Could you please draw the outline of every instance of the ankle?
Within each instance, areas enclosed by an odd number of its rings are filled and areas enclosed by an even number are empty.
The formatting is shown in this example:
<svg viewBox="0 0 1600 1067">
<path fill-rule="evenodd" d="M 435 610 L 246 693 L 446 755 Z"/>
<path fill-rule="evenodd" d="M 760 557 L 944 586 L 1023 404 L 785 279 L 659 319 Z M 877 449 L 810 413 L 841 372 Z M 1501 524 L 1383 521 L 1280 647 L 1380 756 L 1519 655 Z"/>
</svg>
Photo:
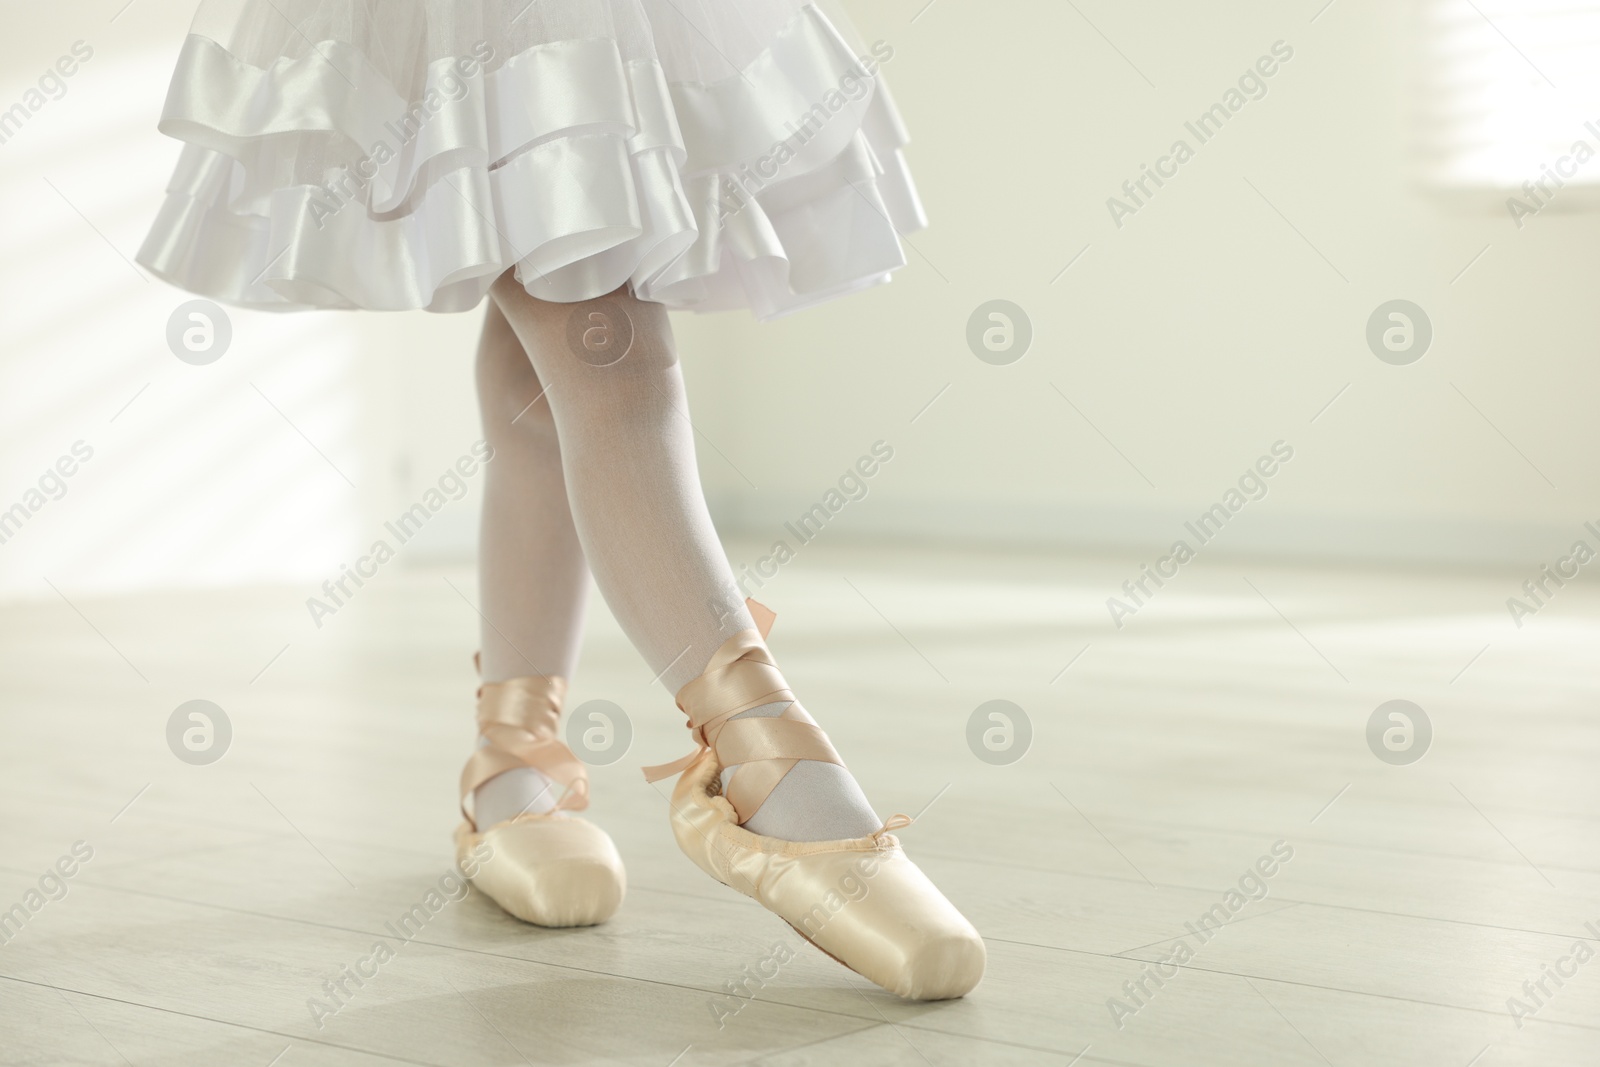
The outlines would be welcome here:
<svg viewBox="0 0 1600 1067">
<path fill-rule="evenodd" d="M 555 782 L 534 767 L 524 766 L 504 771 L 484 782 L 473 791 L 472 809 L 474 821 L 481 830 L 526 814 L 548 814 L 556 808 L 560 792 Z M 477 747 L 482 748 L 490 743 L 480 736 Z"/>
<path fill-rule="evenodd" d="M 793 841 L 841 840 L 869 836 L 882 825 L 855 778 L 844 765 L 800 758 L 788 771 L 765 799 L 741 825 L 755 834 Z M 794 706 L 794 718 L 815 726 L 814 720 L 797 702 L 786 700 L 762 705 L 734 715 L 729 721 L 751 718 L 777 718 Z M 724 765 L 719 778 L 725 794 L 741 764 Z"/>
<path fill-rule="evenodd" d="M 462 812 L 472 826 L 480 831 L 527 813 L 544 814 L 587 807 L 587 776 L 585 767 L 559 738 L 559 717 L 566 682 L 561 677 L 522 677 L 480 686 L 477 711 L 479 740 L 461 775 Z"/>
</svg>

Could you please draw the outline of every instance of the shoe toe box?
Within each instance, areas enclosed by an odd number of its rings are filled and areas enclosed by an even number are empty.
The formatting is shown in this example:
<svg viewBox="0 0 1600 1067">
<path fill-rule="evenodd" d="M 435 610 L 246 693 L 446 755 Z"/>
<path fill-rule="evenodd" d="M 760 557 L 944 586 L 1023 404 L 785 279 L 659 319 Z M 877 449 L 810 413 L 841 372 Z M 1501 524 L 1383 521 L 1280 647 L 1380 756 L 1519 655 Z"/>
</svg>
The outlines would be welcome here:
<svg viewBox="0 0 1600 1067">
<path fill-rule="evenodd" d="M 801 934 L 835 959 L 890 991 L 913 1000 L 938 1000 L 962 997 L 980 982 L 986 965 L 986 948 L 979 933 L 905 854 L 896 849 L 876 857 L 876 871 L 852 882 L 842 876 L 829 879 L 859 890 L 846 896 L 812 891 L 801 897 L 824 901 L 822 906 L 791 903 L 795 917 L 785 916 Z"/>
<path fill-rule="evenodd" d="M 492 828 L 482 836 L 472 883 L 509 913 L 526 922 L 549 927 L 587 926 L 603 922 L 616 912 L 625 894 L 625 872 L 611 838 L 593 824 L 578 818 L 519 820 Z"/>
</svg>

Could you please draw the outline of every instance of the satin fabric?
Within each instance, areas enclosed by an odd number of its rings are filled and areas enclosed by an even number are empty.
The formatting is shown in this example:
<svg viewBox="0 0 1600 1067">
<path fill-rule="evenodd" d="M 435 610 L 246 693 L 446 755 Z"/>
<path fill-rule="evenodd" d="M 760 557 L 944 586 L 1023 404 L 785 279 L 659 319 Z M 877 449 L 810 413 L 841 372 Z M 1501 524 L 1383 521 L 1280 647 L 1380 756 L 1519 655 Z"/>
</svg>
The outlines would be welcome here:
<svg viewBox="0 0 1600 1067">
<path fill-rule="evenodd" d="M 670 819 L 678 846 L 708 875 L 759 902 L 836 960 L 889 991 L 913 1000 L 940 1000 L 963 996 L 981 981 L 986 962 L 985 944 L 974 928 L 905 854 L 890 829 L 910 822 L 901 815 L 872 837 L 833 842 L 790 842 L 751 833 L 737 824 L 737 815 L 726 799 L 712 793 L 721 771 L 714 751 L 706 751 L 682 774 L 673 792 Z"/>
<path fill-rule="evenodd" d="M 504 910 L 523 921 L 546 927 L 588 926 L 604 922 L 618 910 L 626 893 L 625 868 L 612 840 L 603 830 L 583 818 L 548 815 L 526 815 L 501 823 L 480 834 L 464 823 L 456 832 L 457 862 L 464 865 L 467 857 L 489 855 L 479 863 L 469 880 Z"/>
<path fill-rule="evenodd" d="M 694 38 L 678 18 L 655 14 L 649 28 L 661 53 L 621 34 L 550 40 L 480 63 L 471 55 L 429 58 L 414 85 L 396 89 L 393 71 L 349 41 L 327 40 L 259 66 L 231 50 L 215 13 L 184 44 L 159 128 L 186 143 L 162 207 L 137 259 L 154 273 L 192 292 L 249 307 L 465 310 L 479 303 L 494 279 L 510 267 L 531 295 L 556 302 L 594 298 L 627 283 L 639 298 L 701 311 L 745 307 L 766 319 L 882 282 L 905 261 L 898 236 L 927 224 L 901 152 L 908 138 L 873 57 L 813 4 L 804 4 L 737 73 L 712 81 L 673 79 L 662 60 Z M 409 124 L 420 99 L 439 105 Z"/>
<path fill-rule="evenodd" d="M 688 717 L 688 726 L 697 746 L 696 751 L 674 762 L 644 769 L 645 780 L 652 783 L 683 771 L 707 748 L 714 748 L 723 765 L 737 767 L 726 787 L 726 797 L 741 824 L 751 818 L 797 761 L 804 759 L 844 765 L 823 730 L 808 720 L 756 629 L 732 634 L 713 655 L 703 673 L 680 690 L 676 702 Z M 732 719 L 738 714 L 761 705 L 789 701 L 781 716 Z"/>
<path fill-rule="evenodd" d="M 670 820 L 678 845 L 706 874 L 758 901 L 829 955 L 886 989 L 913 1000 L 938 1000 L 964 996 L 982 979 L 987 951 L 979 934 L 904 853 L 892 831 L 910 825 L 908 816 L 894 814 L 874 836 L 843 841 L 793 842 L 755 834 L 742 826 L 799 757 L 841 763 L 825 734 L 813 724 L 766 717 L 729 721 L 731 716 L 766 703 L 795 699 L 763 642 L 777 617 L 768 606 L 747 598 L 746 605 L 757 628 L 735 633 L 716 651 L 702 675 L 679 690 L 678 701 L 698 746 L 695 752 L 673 763 L 644 769 L 648 782 L 681 772 L 673 793 Z M 722 796 L 722 766 L 739 765 Z"/>
<path fill-rule="evenodd" d="M 555 810 L 584 810 L 588 804 L 588 780 L 585 766 L 559 737 L 559 717 L 567 685 L 564 678 L 533 676 L 486 684 L 478 690 L 477 722 L 480 736 L 489 743 L 476 748 L 461 772 L 459 785 L 461 812 L 470 824 L 477 825 L 467 806 L 477 788 L 500 773 L 524 766 L 533 767 L 564 789 L 555 804 Z"/>
<path fill-rule="evenodd" d="M 556 676 L 532 676 L 485 684 L 478 691 L 477 719 L 480 735 L 490 743 L 476 748 L 461 773 L 461 809 L 465 821 L 456 832 L 457 862 L 487 854 L 468 879 L 510 914 L 524 921 L 550 927 L 584 926 L 606 921 L 620 905 L 626 890 L 625 868 L 611 838 L 596 825 L 565 813 L 587 807 L 588 787 L 586 768 L 559 736 L 559 722 L 567 681 Z M 481 830 L 468 809 L 475 790 L 494 775 L 522 766 L 532 766 L 565 789 L 549 813 L 526 813 Z"/>
</svg>

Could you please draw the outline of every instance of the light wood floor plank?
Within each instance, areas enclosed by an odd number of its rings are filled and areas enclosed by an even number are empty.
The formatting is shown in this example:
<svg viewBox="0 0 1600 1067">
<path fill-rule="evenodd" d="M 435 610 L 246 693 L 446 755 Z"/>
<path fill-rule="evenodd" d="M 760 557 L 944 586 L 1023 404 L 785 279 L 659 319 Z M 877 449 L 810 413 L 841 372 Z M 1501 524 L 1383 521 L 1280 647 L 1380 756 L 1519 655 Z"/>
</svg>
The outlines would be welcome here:
<svg viewBox="0 0 1600 1067">
<path fill-rule="evenodd" d="M 96 858 L 0 952 L 0 1063 L 256 1063 L 356 1064 L 665 1063 L 1019 1063 L 1105 1063 L 1147 1067 L 1275 1064 L 1577 1064 L 1589 1061 L 1600 1029 L 1600 966 L 1584 966 L 1519 1029 L 1505 1003 L 1600 922 L 1599 592 L 1576 583 L 1520 632 L 1504 620 L 1514 575 L 1313 569 L 1201 559 L 1122 631 L 1108 627 L 1103 602 L 1126 577 L 1117 559 L 862 551 L 816 544 L 757 595 L 781 612 L 771 643 L 802 699 L 824 724 L 881 812 L 923 813 L 902 839 L 989 939 L 990 973 L 974 995 L 949 1005 L 905 1005 L 808 950 L 719 1029 L 711 1008 L 724 984 L 789 930 L 751 902 L 706 880 L 671 843 L 662 792 L 643 783 L 636 768 L 685 751 L 683 722 L 603 609 L 594 610 L 571 704 L 604 697 L 628 709 L 635 740 L 618 763 L 593 769 L 593 816 L 613 834 L 630 867 L 631 895 L 615 921 L 592 931 L 539 931 L 512 921 L 476 895 L 449 906 L 319 1030 L 305 1002 L 447 870 L 455 776 L 472 737 L 470 573 L 395 571 L 317 630 L 304 615 L 305 589 L 204 591 L 74 600 L 96 629 L 57 600 L 0 609 L 0 911 L 76 841 L 91 842 Z M 1296 850 L 1252 903 L 1118 1029 L 1107 1004 L 1280 838 Z M 1376 704 L 1400 696 L 1423 705 L 1436 727 L 1432 750 L 1411 767 L 1382 764 L 1362 733 Z M 172 708 L 197 696 L 224 706 L 235 738 L 222 761 L 199 768 L 176 760 L 163 735 Z M 992 767 L 967 748 L 967 717 L 995 697 L 1017 702 L 1032 720 L 1033 744 L 1020 763 Z"/>
</svg>

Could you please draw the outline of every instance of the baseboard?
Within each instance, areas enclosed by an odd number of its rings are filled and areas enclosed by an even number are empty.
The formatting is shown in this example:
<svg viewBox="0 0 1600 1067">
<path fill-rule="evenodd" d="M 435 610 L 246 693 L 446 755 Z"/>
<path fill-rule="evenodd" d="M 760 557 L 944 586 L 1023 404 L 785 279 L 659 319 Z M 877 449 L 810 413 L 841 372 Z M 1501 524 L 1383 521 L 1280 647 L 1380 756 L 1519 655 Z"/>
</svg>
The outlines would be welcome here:
<svg viewBox="0 0 1600 1067">
<path fill-rule="evenodd" d="M 764 546 L 781 539 L 792 546 L 812 540 L 910 543 L 995 549 L 1092 551 L 1122 554 L 1141 561 L 1165 554 L 1180 537 L 1195 547 L 1200 542 L 1188 527 L 1202 508 L 1193 513 L 1052 504 L 871 498 L 847 504 L 818 531 L 796 529 L 796 519 L 817 503 L 814 499 L 786 499 L 768 493 L 717 495 L 709 501 L 719 532 L 727 539 L 746 539 Z M 1286 561 L 1493 567 L 1534 570 L 1582 537 L 1600 549 L 1600 539 L 1584 530 L 1581 519 L 1567 525 L 1338 514 L 1252 512 L 1247 506 L 1206 541 L 1206 555 L 1280 558 Z"/>
<path fill-rule="evenodd" d="M 1180 537 L 1198 548 L 1198 540 L 1186 526 L 1197 514 L 1148 509 L 1037 504 L 872 498 L 846 504 L 819 529 L 795 524 L 818 501 L 797 496 L 791 499 L 765 493 L 712 495 L 708 503 L 722 538 L 766 547 L 781 539 L 793 547 L 816 540 L 832 543 L 890 543 L 997 550 L 1080 551 L 1126 555 L 1132 561 L 1147 562 L 1165 554 Z M 1337 514 L 1253 512 L 1246 507 L 1205 543 L 1206 555 L 1390 565 L 1501 567 L 1532 572 L 1583 538 L 1600 549 L 1600 538 L 1587 532 L 1578 519 L 1569 525 Z M 422 565 L 471 563 L 477 550 L 477 513 L 463 509 L 441 513 L 405 551 L 406 562 Z"/>
</svg>

